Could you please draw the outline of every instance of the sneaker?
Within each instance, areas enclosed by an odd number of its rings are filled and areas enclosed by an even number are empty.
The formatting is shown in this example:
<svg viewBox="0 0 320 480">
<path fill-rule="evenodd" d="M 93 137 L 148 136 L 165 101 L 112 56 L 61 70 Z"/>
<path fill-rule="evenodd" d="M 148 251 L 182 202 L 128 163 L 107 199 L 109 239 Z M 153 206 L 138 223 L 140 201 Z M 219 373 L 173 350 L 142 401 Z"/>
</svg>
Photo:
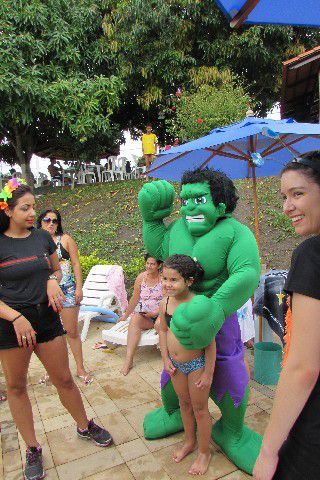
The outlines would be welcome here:
<svg viewBox="0 0 320 480">
<path fill-rule="evenodd" d="M 77 428 L 77 433 L 79 437 L 86 439 L 91 440 L 97 445 L 103 447 L 109 446 L 113 441 L 113 440 L 109 432 L 103 428 L 95 424 L 93 420 L 89 420 L 88 427 L 85 431 Z"/>
<path fill-rule="evenodd" d="M 45 472 L 43 468 L 42 451 L 41 447 L 28 447 L 26 453 L 26 461 L 24 474 L 25 480 L 39 480 L 45 478 Z"/>
</svg>

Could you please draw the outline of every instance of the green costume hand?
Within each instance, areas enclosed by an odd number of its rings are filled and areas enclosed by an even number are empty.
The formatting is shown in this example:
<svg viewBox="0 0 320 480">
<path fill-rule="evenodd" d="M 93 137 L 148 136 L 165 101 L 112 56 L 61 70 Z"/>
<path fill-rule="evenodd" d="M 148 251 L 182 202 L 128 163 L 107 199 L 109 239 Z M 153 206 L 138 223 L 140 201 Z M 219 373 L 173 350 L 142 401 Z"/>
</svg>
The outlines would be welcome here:
<svg viewBox="0 0 320 480">
<path fill-rule="evenodd" d="M 147 222 L 152 222 L 161 220 L 170 215 L 172 211 L 175 194 L 173 186 L 165 180 L 161 180 L 145 184 L 140 191 L 138 195 L 138 202 L 143 220 Z"/>
<path fill-rule="evenodd" d="M 209 345 L 221 327 L 225 318 L 223 311 L 219 305 L 203 295 L 196 295 L 190 302 L 179 305 L 173 315 L 170 327 L 175 336 L 179 342 L 187 350 L 202 349 Z"/>
</svg>

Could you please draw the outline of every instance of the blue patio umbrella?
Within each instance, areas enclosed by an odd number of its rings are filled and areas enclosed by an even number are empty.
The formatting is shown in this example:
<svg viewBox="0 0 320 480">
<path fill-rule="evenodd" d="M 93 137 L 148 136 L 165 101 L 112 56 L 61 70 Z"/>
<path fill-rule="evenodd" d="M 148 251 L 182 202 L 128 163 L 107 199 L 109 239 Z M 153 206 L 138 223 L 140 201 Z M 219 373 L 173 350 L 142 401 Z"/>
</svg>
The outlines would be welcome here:
<svg viewBox="0 0 320 480">
<path fill-rule="evenodd" d="M 311 27 L 320 27 L 319 0 L 227 0 L 215 0 L 215 2 L 223 12 L 230 22 L 230 26 L 236 28 L 244 24 L 272 24 Z"/>
<path fill-rule="evenodd" d="M 265 118 L 247 117 L 243 120 L 225 127 L 215 129 L 205 136 L 198 139 L 173 148 L 158 155 L 149 173 L 153 177 L 175 181 L 180 181 L 183 174 L 186 170 L 202 169 L 207 166 L 225 172 L 231 179 L 252 178 L 255 216 L 255 232 L 258 245 L 260 245 L 260 238 L 258 216 L 258 206 L 256 190 L 256 177 L 277 175 L 285 164 L 294 157 L 311 150 L 320 149 L 320 124 L 299 123 L 292 119 L 274 120 Z"/>
</svg>

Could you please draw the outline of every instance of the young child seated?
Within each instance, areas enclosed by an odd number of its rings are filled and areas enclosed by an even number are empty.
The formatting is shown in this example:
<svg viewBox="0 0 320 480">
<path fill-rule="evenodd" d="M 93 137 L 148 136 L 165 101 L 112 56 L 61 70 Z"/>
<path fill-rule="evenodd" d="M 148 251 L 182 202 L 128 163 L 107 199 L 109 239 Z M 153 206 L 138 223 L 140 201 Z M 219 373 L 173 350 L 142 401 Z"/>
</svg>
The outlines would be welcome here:
<svg viewBox="0 0 320 480">
<path fill-rule="evenodd" d="M 189 256 L 183 255 L 173 255 L 164 262 L 163 267 L 162 283 L 164 292 L 164 298 L 160 304 L 160 329 L 159 333 L 160 347 L 165 369 L 171 376 L 174 388 L 178 396 L 185 433 L 185 440 L 183 446 L 175 451 L 173 455 L 174 461 L 179 462 L 190 453 L 195 450 L 197 445 L 196 428 L 198 435 L 198 456 L 189 470 L 189 474 L 202 475 L 207 471 L 211 457 L 209 445 L 212 428 L 212 421 L 208 408 L 208 399 L 213 377 L 216 355 L 216 346 L 214 341 L 203 350 L 187 350 L 181 346 L 171 330 L 170 325 L 173 313 L 182 304 L 190 301 L 196 295 L 190 289 L 195 281 L 201 278 L 204 272 L 200 264 Z"/>
</svg>

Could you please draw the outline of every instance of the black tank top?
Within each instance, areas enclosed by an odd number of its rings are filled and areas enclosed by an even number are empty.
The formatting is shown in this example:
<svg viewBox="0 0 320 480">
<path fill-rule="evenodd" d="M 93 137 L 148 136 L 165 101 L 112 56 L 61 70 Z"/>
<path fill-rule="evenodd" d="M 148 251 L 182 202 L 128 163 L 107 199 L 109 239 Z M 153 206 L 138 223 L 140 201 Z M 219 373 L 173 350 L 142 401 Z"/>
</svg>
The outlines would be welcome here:
<svg viewBox="0 0 320 480">
<path fill-rule="evenodd" d="M 172 320 L 172 315 L 171 315 L 167 313 L 167 309 L 169 298 L 169 296 L 167 299 L 165 313 L 165 319 L 168 327 L 170 328 L 171 318 Z"/>
</svg>

